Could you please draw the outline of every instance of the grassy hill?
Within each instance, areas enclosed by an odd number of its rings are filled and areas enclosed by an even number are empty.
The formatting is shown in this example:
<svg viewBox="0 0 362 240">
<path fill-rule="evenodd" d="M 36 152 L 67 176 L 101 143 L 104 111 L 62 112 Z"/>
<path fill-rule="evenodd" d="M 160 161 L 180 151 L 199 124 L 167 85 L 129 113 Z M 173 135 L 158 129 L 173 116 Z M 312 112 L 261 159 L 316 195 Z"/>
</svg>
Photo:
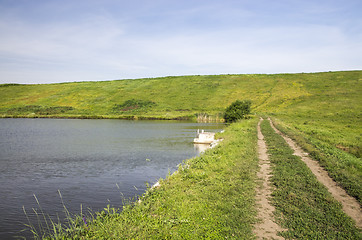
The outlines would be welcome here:
<svg viewBox="0 0 362 240">
<path fill-rule="evenodd" d="M 352 71 L 350 72 L 335 72 L 306 74 L 240 75 L 187 76 L 144 79 L 107 81 L 33 85 L 20 85 L 2 84 L 0 90 L 1 102 L 0 113 L 4 115 L 25 115 L 32 111 L 16 111 L 17 108 L 29 105 L 45 107 L 73 107 L 60 113 L 50 111 L 47 115 L 78 116 L 93 116 L 116 117 L 127 115 L 162 117 L 192 116 L 196 113 L 205 112 L 211 114 L 222 112 L 226 106 L 236 99 L 252 99 L 255 110 L 260 111 L 282 111 L 296 105 L 300 106 L 298 110 L 305 110 L 305 105 L 323 100 L 324 106 L 327 110 L 330 101 L 343 99 L 342 105 L 357 95 L 361 87 L 361 81 L 362 71 Z M 140 108 L 127 111 L 117 111 L 113 108 L 131 99 L 149 101 L 156 103 L 152 108 Z"/>
<path fill-rule="evenodd" d="M 261 112 L 277 112 L 290 113 L 296 110 L 311 114 L 318 112 L 318 108 L 309 105 L 323 101 L 323 110 L 338 110 L 339 114 L 350 114 L 345 104 L 349 107 L 356 108 L 356 100 L 361 100 L 358 94 L 361 89 L 362 71 L 353 71 L 349 72 L 336 72 L 303 74 L 239 75 L 188 76 L 145 79 L 107 81 L 33 85 L 0 85 L 0 113 L 3 117 L 8 116 L 17 116 L 28 117 L 41 116 L 64 117 L 89 117 L 94 116 L 110 118 L 120 118 L 129 116 L 166 118 L 193 117 L 200 113 L 206 113 L 210 115 L 216 115 L 222 112 L 226 106 L 237 99 L 249 99 L 253 101 L 254 111 Z M 141 106 L 130 108 L 116 108 L 120 105 L 131 99 L 155 103 L 151 106 L 145 107 Z"/>
</svg>

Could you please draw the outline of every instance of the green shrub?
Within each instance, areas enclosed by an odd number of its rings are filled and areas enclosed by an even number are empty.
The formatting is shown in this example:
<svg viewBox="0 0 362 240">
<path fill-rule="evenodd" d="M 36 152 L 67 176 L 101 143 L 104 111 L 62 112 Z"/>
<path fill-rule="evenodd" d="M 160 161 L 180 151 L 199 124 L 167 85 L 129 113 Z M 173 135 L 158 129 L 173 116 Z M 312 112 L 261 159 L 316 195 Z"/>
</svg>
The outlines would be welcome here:
<svg viewBox="0 0 362 240">
<path fill-rule="evenodd" d="M 251 105 L 251 101 L 249 100 L 245 100 L 241 101 L 239 100 L 234 101 L 229 107 L 226 108 L 224 115 L 225 122 L 234 122 L 240 119 L 244 119 L 250 113 Z"/>
<path fill-rule="evenodd" d="M 9 114 L 31 114 L 31 113 L 39 115 L 50 115 L 66 113 L 74 110 L 74 108 L 70 106 L 52 106 L 46 107 L 48 106 L 32 105 L 26 105 L 24 106 L 18 107 L 9 109 L 7 112 Z"/>
<path fill-rule="evenodd" d="M 123 104 L 117 105 L 114 106 L 113 110 L 117 112 L 124 112 L 141 110 L 145 110 L 152 107 L 156 105 L 156 103 L 152 101 L 146 100 L 131 99 L 124 102 Z"/>
</svg>

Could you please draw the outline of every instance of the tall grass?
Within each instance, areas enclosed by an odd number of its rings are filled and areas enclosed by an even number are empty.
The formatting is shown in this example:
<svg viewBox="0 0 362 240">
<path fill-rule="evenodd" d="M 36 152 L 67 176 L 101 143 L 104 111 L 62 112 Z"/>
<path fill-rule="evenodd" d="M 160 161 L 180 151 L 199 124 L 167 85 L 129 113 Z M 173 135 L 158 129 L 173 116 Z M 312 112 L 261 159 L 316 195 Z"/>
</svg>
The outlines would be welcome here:
<svg viewBox="0 0 362 240">
<path fill-rule="evenodd" d="M 66 236 L 63 234 L 70 232 L 84 232 L 87 228 L 87 224 L 83 211 L 82 204 L 80 207 L 80 214 L 71 214 L 64 203 L 60 190 L 57 190 L 63 207 L 63 211 L 65 219 L 60 219 L 58 214 L 56 219 L 43 211 L 41 204 L 35 194 L 33 195 L 38 207 L 39 208 L 32 208 L 32 212 L 31 214 L 26 211 L 25 207 L 23 207 L 23 211 L 28 221 L 26 225 L 27 229 L 32 233 L 34 239 L 62 239 Z M 34 217 L 36 220 L 37 224 L 34 224 Z M 92 216 L 92 214 L 89 215 Z"/>
</svg>

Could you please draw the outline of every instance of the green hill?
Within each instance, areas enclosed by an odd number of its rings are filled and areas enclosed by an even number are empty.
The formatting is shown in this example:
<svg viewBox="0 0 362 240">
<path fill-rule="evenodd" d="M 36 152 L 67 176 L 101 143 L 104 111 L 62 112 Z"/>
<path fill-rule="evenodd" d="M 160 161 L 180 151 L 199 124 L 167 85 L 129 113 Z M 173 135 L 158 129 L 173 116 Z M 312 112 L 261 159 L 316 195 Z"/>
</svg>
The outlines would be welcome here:
<svg viewBox="0 0 362 240">
<path fill-rule="evenodd" d="M 262 74 L 234 75 L 194 76 L 169 77 L 146 79 L 124 80 L 34 85 L 25 85 L 3 84 L 0 89 L 1 100 L 0 105 L 0 113 L 3 117 L 8 116 L 18 116 L 87 117 L 96 116 L 110 118 L 115 118 L 128 116 L 169 118 L 188 117 L 194 116 L 199 113 L 217 114 L 223 111 L 225 107 L 237 99 L 249 99 L 253 101 L 254 110 L 260 112 L 289 112 L 296 107 L 300 111 L 312 114 L 321 106 L 326 110 L 338 108 L 339 114 L 347 114 L 344 104 L 354 108 L 358 107 L 355 101 L 360 100 L 358 94 L 361 89 L 362 71 L 351 71 L 349 72 L 335 72 L 300 74 L 278 74 L 266 75 Z M 127 100 L 146 101 L 153 102 L 152 106 L 117 109 L 117 105 L 123 105 Z M 321 102 L 324 104 L 317 108 L 308 105 Z"/>
</svg>

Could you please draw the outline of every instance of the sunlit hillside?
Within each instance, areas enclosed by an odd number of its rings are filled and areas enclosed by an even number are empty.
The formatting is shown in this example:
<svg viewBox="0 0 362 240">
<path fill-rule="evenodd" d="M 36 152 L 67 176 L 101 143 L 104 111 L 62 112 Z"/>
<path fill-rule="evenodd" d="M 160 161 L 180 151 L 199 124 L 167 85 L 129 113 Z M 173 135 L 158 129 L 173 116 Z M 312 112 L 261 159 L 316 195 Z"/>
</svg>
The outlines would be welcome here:
<svg viewBox="0 0 362 240">
<path fill-rule="evenodd" d="M 124 80 L 36 85 L 0 85 L 0 113 L 4 116 L 18 116 L 48 115 L 69 116 L 101 116 L 105 117 L 142 116 L 169 118 L 183 116 L 192 116 L 198 113 L 207 113 L 211 115 L 221 112 L 232 102 L 237 99 L 249 99 L 253 101 L 254 110 L 260 112 L 293 112 L 296 106 L 300 112 L 313 114 L 322 108 L 327 111 L 334 110 L 329 113 L 337 112 L 341 114 L 347 114 L 351 108 L 357 110 L 361 87 L 362 71 L 351 71 L 349 72 L 333 72 L 304 74 L 240 75 L 185 76 L 177 77 L 169 77 L 146 79 Z M 116 105 L 121 105 L 131 99 L 154 102 L 152 107 L 137 106 L 127 109 L 117 109 Z"/>
</svg>

